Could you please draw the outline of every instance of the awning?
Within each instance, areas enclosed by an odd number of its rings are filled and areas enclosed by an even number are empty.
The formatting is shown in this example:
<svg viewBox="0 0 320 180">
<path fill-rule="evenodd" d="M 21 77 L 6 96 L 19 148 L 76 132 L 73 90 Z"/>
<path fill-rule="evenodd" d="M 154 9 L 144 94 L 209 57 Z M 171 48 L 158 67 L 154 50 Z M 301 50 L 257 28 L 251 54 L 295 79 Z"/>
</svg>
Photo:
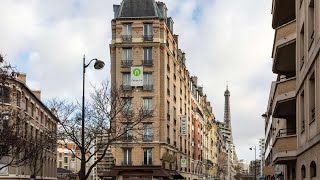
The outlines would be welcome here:
<svg viewBox="0 0 320 180">
<path fill-rule="evenodd" d="M 185 179 L 182 175 L 177 172 L 173 170 L 167 170 L 168 173 L 175 179 L 183 179 L 184 180 Z"/>
<path fill-rule="evenodd" d="M 161 167 L 162 166 L 114 166 L 110 171 L 106 171 L 100 174 L 99 177 L 108 177 L 127 176 L 145 176 L 164 177 L 172 177 L 172 175 Z"/>
</svg>

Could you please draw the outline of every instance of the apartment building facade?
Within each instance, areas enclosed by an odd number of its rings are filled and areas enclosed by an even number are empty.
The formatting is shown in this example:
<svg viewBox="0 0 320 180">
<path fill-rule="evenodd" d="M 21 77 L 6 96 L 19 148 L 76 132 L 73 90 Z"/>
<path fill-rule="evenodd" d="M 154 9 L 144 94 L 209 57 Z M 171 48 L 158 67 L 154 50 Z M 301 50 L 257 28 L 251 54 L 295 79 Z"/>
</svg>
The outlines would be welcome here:
<svg viewBox="0 0 320 180">
<path fill-rule="evenodd" d="M 278 74 L 277 80 L 272 83 L 267 111 L 263 116 L 265 118 L 266 136 L 265 166 L 263 174 L 269 178 L 273 176 L 281 176 L 285 179 L 319 179 L 319 155 L 320 145 L 319 141 L 320 133 L 320 107 L 319 103 L 320 91 L 320 66 L 319 57 L 320 45 L 319 41 L 320 33 L 320 2 L 316 0 L 273 0 L 272 13 L 273 16 L 272 27 L 276 30 L 272 55 L 273 59 L 273 72 Z"/>
<path fill-rule="evenodd" d="M 186 67 L 186 58 L 184 52 L 179 49 L 178 36 L 173 33 L 173 19 L 167 16 L 167 9 L 164 3 L 151 0 L 123 0 L 120 5 L 114 5 L 115 16 L 112 22 L 112 41 L 110 46 L 111 62 L 111 80 L 113 85 L 121 88 L 129 93 L 131 98 L 124 100 L 132 106 L 142 106 L 145 110 L 152 111 L 152 116 L 142 123 L 142 128 L 140 133 L 128 131 L 125 135 L 125 139 L 119 140 L 112 144 L 112 153 L 115 160 L 115 165 L 110 172 L 101 173 L 100 177 L 115 176 L 124 179 L 184 179 L 191 180 L 215 176 L 211 174 L 213 166 L 213 161 L 217 161 L 217 157 L 211 156 L 216 154 L 212 148 L 214 142 L 210 136 L 216 129 L 211 126 L 215 119 L 210 104 L 207 100 L 202 88 L 198 84 L 198 78 L 190 75 Z M 132 85 L 132 76 L 143 74 L 143 84 Z"/>
<path fill-rule="evenodd" d="M 24 130 L 18 131 L 24 134 L 23 138 L 27 138 L 29 137 L 37 139 L 45 136 L 49 136 L 52 138 L 54 138 L 57 127 L 58 120 L 45 105 L 41 100 L 41 91 L 33 91 L 27 86 L 26 81 L 26 74 L 18 74 L 15 79 L 8 81 L 9 83 L 6 85 L 1 86 L 1 90 L 9 93 L 3 94 L 8 97 L 1 97 L 1 113 L 4 113 L 8 110 L 15 110 L 19 111 L 24 112 L 27 118 L 22 118 L 27 122 L 21 122 L 21 127 Z M 50 144 L 46 144 L 46 148 L 43 146 L 43 154 L 40 155 L 43 157 L 39 172 L 37 174 L 36 178 L 40 179 L 56 179 L 57 175 L 56 170 L 56 151 L 55 144 L 54 143 Z M 9 166 L 1 170 L 0 179 L 30 179 L 30 175 L 35 174 L 29 169 L 34 168 L 26 163 L 25 164 L 13 167 L 14 166 Z M 2 157 L 1 162 L 7 162 L 11 157 L 10 155 Z M 5 119 L 1 119 L 0 127 L 5 124 Z M 13 122 L 18 120 L 16 119 L 7 119 Z M 50 131 L 54 133 L 49 135 L 45 133 Z M 5 164 L 0 164 L 1 167 Z"/>
</svg>

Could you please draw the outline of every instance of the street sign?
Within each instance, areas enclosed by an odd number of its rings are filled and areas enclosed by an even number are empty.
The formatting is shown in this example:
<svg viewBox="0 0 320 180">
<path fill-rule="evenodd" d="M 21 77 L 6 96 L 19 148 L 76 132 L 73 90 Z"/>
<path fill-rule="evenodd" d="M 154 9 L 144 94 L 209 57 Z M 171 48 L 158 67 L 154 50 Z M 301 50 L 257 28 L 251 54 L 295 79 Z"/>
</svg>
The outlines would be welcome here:
<svg viewBox="0 0 320 180">
<path fill-rule="evenodd" d="M 188 131 L 187 124 L 187 116 L 185 115 L 181 115 L 181 119 L 180 117 L 181 121 L 181 136 L 187 136 Z"/>
<path fill-rule="evenodd" d="M 137 87 L 138 86 L 143 86 L 143 67 L 141 66 L 137 67 L 131 67 L 131 86 Z"/>
<path fill-rule="evenodd" d="M 185 159 L 181 159 L 181 168 L 186 168 L 187 166 L 187 160 Z"/>
</svg>

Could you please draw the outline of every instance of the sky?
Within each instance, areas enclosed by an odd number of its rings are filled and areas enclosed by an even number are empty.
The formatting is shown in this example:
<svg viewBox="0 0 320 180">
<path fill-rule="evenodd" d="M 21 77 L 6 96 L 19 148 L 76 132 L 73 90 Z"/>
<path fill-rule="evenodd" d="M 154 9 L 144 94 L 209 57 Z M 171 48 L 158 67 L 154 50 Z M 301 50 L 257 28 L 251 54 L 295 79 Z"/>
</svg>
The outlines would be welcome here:
<svg viewBox="0 0 320 180">
<path fill-rule="evenodd" d="M 224 112 L 224 94 L 227 80 L 231 94 L 231 112 L 233 137 L 239 159 L 254 160 L 254 153 L 248 149 L 258 145 L 259 138 L 264 138 L 264 121 L 261 116 L 266 110 L 271 83 L 276 78 L 272 71 L 272 60 L 271 56 L 274 32 L 271 26 L 272 17 L 271 12 L 272 0 L 164 0 L 168 9 L 168 15 L 174 18 L 174 33 L 179 35 L 179 46 L 186 54 L 186 62 L 189 72 L 199 77 L 199 85 L 204 85 L 204 91 L 212 105 L 216 119 L 222 121 Z M 106 67 L 100 71 L 96 71 L 91 68 L 87 70 L 86 76 L 87 86 L 98 84 L 104 80 L 110 78 L 110 66 L 109 45 L 111 41 L 111 21 L 113 17 L 113 4 L 120 4 L 122 0 L 0 0 L 0 53 L 21 72 L 27 73 L 27 83 L 30 88 L 42 91 L 42 100 L 45 101 L 54 97 L 72 99 L 80 99 L 82 91 L 82 61 L 85 53 L 87 62 L 94 57 L 105 61 Z"/>
</svg>

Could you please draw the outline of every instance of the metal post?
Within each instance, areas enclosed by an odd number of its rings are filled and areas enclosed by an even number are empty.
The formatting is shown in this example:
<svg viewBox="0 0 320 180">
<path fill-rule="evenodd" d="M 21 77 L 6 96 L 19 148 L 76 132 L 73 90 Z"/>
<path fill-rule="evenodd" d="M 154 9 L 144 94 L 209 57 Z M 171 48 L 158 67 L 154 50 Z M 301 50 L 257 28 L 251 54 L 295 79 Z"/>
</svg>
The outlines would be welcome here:
<svg viewBox="0 0 320 180">
<path fill-rule="evenodd" d="M 85 180 L 85 160 L 86 162 L 85 157 L 85 126 L 85 107 L 85 74 L 85 54 L 83 57 L 83 86 L 82 103 L 82 117 L 81 121 L 82 125 L 81 132 L 81 180 Z"/>
</svg>

